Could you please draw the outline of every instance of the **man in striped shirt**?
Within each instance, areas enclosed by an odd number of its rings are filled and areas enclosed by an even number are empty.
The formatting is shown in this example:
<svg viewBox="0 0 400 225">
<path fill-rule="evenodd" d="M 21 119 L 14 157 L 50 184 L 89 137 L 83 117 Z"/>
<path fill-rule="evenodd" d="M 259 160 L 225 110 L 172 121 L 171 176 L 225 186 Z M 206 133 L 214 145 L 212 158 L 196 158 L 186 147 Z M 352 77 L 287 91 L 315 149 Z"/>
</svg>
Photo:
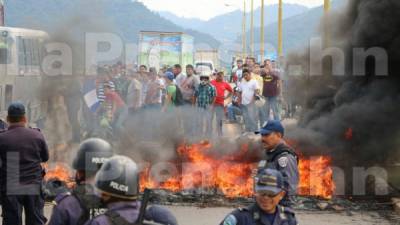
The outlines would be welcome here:
<svg viewBox="0 0 400 225">
<path fill-rule="evenodd" d="M 97 97 L 102 106 L 99 110 L 98 112 L 98 116 L 102 116 L 110 114 L 112 107 L 109 105 L 105 104 L 106 97 L 105 94 L 104 88 L 105 86 L 109 86 L 112 91 L 115 91 L 115 85 L 113 81 L 111 80 L 110 75 L 108 69 L 104 68 L 99 68 L 98 71 L 98 80 L 96 81 L 97 91 Z"/>
</svg>

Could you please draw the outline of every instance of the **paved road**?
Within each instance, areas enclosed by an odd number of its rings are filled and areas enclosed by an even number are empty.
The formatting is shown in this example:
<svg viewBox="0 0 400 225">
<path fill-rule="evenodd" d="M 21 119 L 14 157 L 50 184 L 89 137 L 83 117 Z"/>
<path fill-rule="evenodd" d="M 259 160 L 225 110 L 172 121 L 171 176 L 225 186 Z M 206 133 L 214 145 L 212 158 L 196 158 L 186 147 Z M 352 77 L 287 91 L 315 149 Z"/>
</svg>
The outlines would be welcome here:
<svg viewBox="0 0 400 225">
<path fill-rule="evenodd" d="M 338 225 L 336 224 L 345 225 L 385 225 L 400 224 L 400 222 L 390 222 L 381 216 L 376 212 L 352 212 L 351 214 L 346 212 L 339 213 L 333 212 L 321 212 L 299 211 L 298 210 L 297 215 L 300 225 Z M 230 208 L 200 208 L 192 207 L 170 206 L 169 207 L 177 217 L 180 225 L 218 225 L 227 213 L 233 210 Z M 46 206 L 45 210 L 46 216 L 49 216 L 51 212 L 51 206 Z"/>
<path fill-rule="evenodd" d="M 383 218 L 376 212 L 362 212 L 352 213 L 351 217 L 348 213 L 323 212 L 319 212 L 299 211 L 297 215 L 300 225 L 338 225 L 336 224 L 345 225 L 373 225 L 377 224 L 382 225 L 387 225 L 394 224 L 396 223 L 390 222 Z M 179 224 L 184 225 L 218 225 L 224 217 L 228 213 L 233 209 L 225 208 L 203 208 L 203 209 L 191 207 L 169 207 L 175 214 L 177 216 Z"/>
<path fill-rule="evenodd" d="M 378 212 L 351 212 L 353 213 L 343 212 L 339 213 L 335 212 L 321 212 L 299 211 L 298 210 L 297 215 L 300 225 L 372 225 L 388 225 L 395 224 L 399 225 L 400 221 L 396 222 L 392 221 L 391 222 L 384 218 Z M 193 207 L 171 206 L 167 206 L 176 216 L 180 225 L 218 225 L 226 214 L 227 214 L 234 209 L 228 208 L 199 208 Z M 51 206 L 46 206 L 45 211 L 47 217 L 49 217 L 51 212 Z"/>
</svg>

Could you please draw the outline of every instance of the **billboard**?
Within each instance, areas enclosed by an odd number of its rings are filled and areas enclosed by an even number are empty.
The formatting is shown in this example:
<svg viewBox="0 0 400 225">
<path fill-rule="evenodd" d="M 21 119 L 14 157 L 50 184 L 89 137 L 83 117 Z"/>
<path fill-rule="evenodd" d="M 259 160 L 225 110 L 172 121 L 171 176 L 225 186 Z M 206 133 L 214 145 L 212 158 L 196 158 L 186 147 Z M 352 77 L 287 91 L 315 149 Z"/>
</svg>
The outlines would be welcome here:
<svg viewBox="0 0 400 225">
<path fill-rule="evenodd" d="M 194 56 L 194 42 L 193 37 L 180 33 L 156 32 L 141 32 L 139 44 L 140 53 L 139 54 L 139 63 L 150 67 L 154 67 L 158 69 L 162 66 L 166 65 L 168 66 L 172 66 L 176 64 L 186 65 L 189 64 L 193 64 Z"/>
</svg>

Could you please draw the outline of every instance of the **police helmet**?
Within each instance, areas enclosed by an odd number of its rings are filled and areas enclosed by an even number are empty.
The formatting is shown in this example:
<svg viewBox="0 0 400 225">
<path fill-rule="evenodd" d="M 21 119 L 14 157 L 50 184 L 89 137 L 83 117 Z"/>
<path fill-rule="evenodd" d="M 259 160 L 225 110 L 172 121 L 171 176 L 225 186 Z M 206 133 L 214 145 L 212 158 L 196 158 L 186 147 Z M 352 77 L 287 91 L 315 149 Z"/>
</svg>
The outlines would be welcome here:
<svg viewBox="0 0 400 225">
<path fill-rule="evenodd" d="M 139 170 L 137 165 L 134 161 L 129 158 L 125 156 L 114 156 L 104 163 L 99 171 L 96 175 L 95 182 L 95 187 L 101 192 L 120 199 L 135 200 L 137 199 L 139 192 Z"/>
<path fill-rule="evenodd" d="M 113 151 L 111 145 L 106 141 L 102 139 L 96 138 L 91 138 L 82 142 L 79 147 L 78 151 L 72 165 L 75 170 L 80 170 L 88 172 L 97 172 L 100 168 L 103 163 L 109 158 L 113 156 Z"/>
</svg>

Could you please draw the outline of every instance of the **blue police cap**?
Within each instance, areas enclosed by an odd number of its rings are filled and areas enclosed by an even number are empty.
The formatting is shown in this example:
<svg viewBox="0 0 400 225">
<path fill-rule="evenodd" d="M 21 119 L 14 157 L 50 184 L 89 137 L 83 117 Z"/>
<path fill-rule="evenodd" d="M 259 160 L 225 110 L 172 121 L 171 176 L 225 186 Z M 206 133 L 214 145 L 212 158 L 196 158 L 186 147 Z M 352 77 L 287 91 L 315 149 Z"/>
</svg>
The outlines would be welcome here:
<svg viewBox="0 0 400 225">
<path fill-rule="evenodd" d="M 262 169 L 261 171 L 260 169 L 254 179 L 254 186 L 255 192 L 269 192 L 274 194 L 278 194 L 284 190 L 285 190 L 285 188 L 284 179 L 282 175 L 279 171 L 272 169 Z"/>
<path fill-rule="evenodd" d="M 284 134 L 284 128 L 280 121 L 278 120 L 269 120 L 266 125 L 262 128 L 261 127 L 260 131 L 255 132 L 256 134 L 267 135 L 273 132 L 277 132 L 282 134 L 283 136 Z"/>
<path fill-rule="evenodd" d="M 22 103 L 18 102 L 12 102 L 8 108 L 8 116 L 15 117 L 20 116 L 24 116 L 26 112 L 25 107 Z"/>
</svg>

